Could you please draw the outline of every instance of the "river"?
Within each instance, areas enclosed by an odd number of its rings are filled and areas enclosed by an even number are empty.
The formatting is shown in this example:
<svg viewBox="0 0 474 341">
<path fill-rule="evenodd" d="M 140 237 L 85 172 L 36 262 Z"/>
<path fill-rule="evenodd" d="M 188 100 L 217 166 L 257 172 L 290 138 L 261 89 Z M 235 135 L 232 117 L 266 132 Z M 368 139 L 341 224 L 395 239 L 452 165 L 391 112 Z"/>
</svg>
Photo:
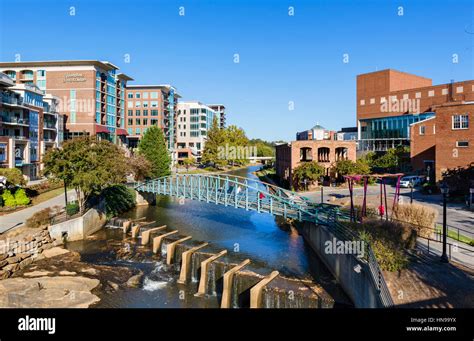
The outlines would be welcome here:
<svg viewBox="0 0 474 341">
<path fill-rule="evenodd" d="M 340 288 L 324 266 L 298 233 L 268 214 L 261 213 L 190 200 L 182 202 L 175 198 L 158 196 L 156 206 L 144 206 L 138 207 L 122 215 L 122 217 L 131 218 L 146 217 L 148 221 L 156 221 L 158 225 L 166 225 L 170 228 L 179 230 L 180 234 L 188 235 L 197 240 L 210 243 L 210 249 L 217 251 L 228 249 L 227 259 L 238 261 L 247 258 L 251 259 L 251 269 L 263 273 L 277 269 L 282 275 L 302 279 L 310 279 L 321 285 L 338 301 L 347 302 L 347 299 Z M 219 303 L 216 297 L 199 298 L 194 296 L 197 284 L 193 283 L 185 285 L 176 283 L 177 276 L 162 263 L 151 258 L 140 262 L 113 260 L 104 249 L 104 242 L 108 239 L 123 239 L 121 230 L 107 230 L 99 240 L 69 243 L 68 248 L 79 251 L 84 261 L 101 264 L 130 266 L 141 269 L 145 275 L 142 287 L 121 290 L 112 294 L 103 294 L 96 307 L 128 307 L 185 308 L 218 307 Z M 255 179 L 254 171 L 258 170 L 259 166 L 252 166 L 228 173 Z"/>
</svg>

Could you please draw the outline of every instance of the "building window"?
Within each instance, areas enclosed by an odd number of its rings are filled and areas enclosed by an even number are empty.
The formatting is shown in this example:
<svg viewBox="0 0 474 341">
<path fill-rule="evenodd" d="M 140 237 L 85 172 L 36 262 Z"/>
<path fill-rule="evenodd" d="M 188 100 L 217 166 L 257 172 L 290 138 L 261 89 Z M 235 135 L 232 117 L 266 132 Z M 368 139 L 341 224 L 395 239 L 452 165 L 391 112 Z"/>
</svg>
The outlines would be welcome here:
<svg viewBox="0 0 474 341">
<path fill-rule="evenodd" d="M 409 94 L 403 94 L 403 98 L 404 100 L 408 100 L 409 98 Z"/>
<path fill-rule="evenodd" d="M 415 95 L 415 98 L 421 98 L 421 92 L 417 92 Z"/>
<path fill-rule="evenodd" d="M 370 100 L 370 104 L 374 104 L 375 102 L 375 98 L 371 98 Z"/>
<path fill-rule="evenodd" d="M 468 115 L 466 114 L 462 115 L 453 115 L 452 118 L 452 129 L 468 129 L 469 127 Z"/>
<path fill-rule="evenodd" d="M 133 120 L 134 119 L 130 118 L 128 120 L 128 125 L 133 125 Z"/>
<path fill-rule="evenodd" d="M 428 90 L 428 97 L 434 97 L 434 90 L 430 90 L 429 92 Z"/>
<path fill-rule="evenodd" d="M 158 102 L 156 101 L 151 101 L 151 107 L 155 108 L 158 107 Z"/>
<path fill-rule="evenodd" d="M 145 118 L 143 120 L 143 125 L 148 125 L 148 120 L 149 119 Z"/>
<path fill-rule="evenodd" d="M 148 99 L 148 92 L 143 92 L 142 95 L 143 95 L 143 99 Z"/>
<path fill-rule="evenodd" d="M 140 135 L 140 128 L 136 128 L 135 131 L 136 135 Z"/>
<path fill-rule="evenodd" d="M 419 135 L 425 135 L 425 126 L 423 125 L 422 124 L 419 128 Z"/>
<path fill-rule="evenodd" d="M 136 118 L 135 123 L 136 121 L 135 125 L 141 125 L 141 119 L 140 118 Z"/>
<path fill-rule="evenodd" d="M 141 107 L 141 102 L 140 101 L 136 101 L 135 103 L 135 107 Z"/>
<path fill-rule="evenodd" d="M 16 72 L 14 71 L 5 71 L 4 73 L 13 80 L 16 81 Z"/>
<path fill-rule="evenodd" d="M 456 147 L 469 147 L 469 141 L 456 141 Z"/>
<path fill-rule="evenodd" d="M 136 116 L 140 116 L 141 114 L 140 110 L 136 110 L 135 113 Z"/>
<path fill-rule="evenodd" d="M 150 94 L 150 98 L 155 99 L 159 98 L 158 97 L 158 92 L 151 92 Z"/>
<path fill-rule="evenodd" d="M 437 126 L 433 125 L 433 134 L 436 134 L 436 127 Z"/>
<path fill-rule="evenodd" d="M 442 95 L 448 95 L 448 89 L 442 89 Z"/>
<path fill-rule="evenodd" d="M 144 101 L 143 103 L 143 107 L 146 108 L 148 107 L 148 101 Z"/>
<path fill-rule="evenodd" d="M 151 110 L 151 116 L 158 116 L 158 110 Z"/>
<path fill-rule="evenodd" d="M 361 101 L 360 99 L 360 104 L 361 106 L 365 105 L 365 101 L 363 98 Z"/>
<path fill-rule="evenodd" d="M 143 116 L 148 116 L 148 110 L 143 110 Z"/>
<path fill-rule="evenodd" d="M 135 98 L 140 99 L 140 93 L 138 92 L 136 93 L 135 94 Z"/>
<path fill-rule="evenodd" d="M 127 108 L 133 108 L 133 102 L 127 102 Z"/>
<path fill-rule="evenodd" d="M 133 99 L 133 93 L 128 93 L 127 96 L 129 99 Z"/>
<path fill-rule="evenodd" d="M 133 116 L 133 110 L 128 110 L 128 116 Z"/>
<path fill-rule="evenodd" d="M 463 86 L 460 86 L 456 88 L 456 92 L 458 93 L 462 93 L 463 91 Z"/>
</svg>

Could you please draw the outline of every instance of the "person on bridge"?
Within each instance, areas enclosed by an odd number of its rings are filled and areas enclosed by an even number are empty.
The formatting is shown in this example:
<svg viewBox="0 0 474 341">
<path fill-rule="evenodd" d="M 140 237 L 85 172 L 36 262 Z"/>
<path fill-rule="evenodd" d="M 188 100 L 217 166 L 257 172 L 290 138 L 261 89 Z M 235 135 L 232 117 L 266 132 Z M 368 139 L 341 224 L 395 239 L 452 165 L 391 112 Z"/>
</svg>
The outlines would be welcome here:
<svg viewBox="0 0 474 341">
<path fill-rule="evenodd" d="M 264 194 L 260 192 L 259 196 L 259 200 L 260 198 L 261 200 L 265 198 L 265 195 Z"/>
</svg>

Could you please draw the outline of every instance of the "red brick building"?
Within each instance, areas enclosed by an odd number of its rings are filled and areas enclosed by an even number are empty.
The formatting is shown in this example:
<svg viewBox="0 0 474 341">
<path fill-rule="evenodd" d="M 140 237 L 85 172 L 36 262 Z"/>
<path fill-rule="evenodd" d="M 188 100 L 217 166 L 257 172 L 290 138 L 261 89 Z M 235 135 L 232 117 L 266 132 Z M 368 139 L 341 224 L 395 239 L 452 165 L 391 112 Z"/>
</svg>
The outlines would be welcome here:
<svg viewBox="0 0 474 341">
<path fill-rule="evenodd" d="M 434 180 L 438 181 L 442 179 L 442 175 L 446 170 L 461 167 L 465 167 L 474 162 L 474 129 L 472 126 L 472 122 L 474 115 L 474 102 L 455 102 L 432 107 L 436 114 L 434 117 L 415 123 L 410 126 L 410 133 L 411 161 L 413 169 L 417 171 L 425 171 L 428 165 L 434 173 L 429 172 L 434 176 Z"/>
<path fill-rule="evenodd" d="M 410 125 L 429 118 L 435 116 L 435 108 L 450 103 L 461 103 L 474 100 L 474 80 L 464 81 L 438 85 L 433 85 L 431 79 L 399 71 L 389 69 L 365 74 L 357 75 L 357 121 L 359 146 L 361 150 L 383 151 L 401 145 L 410 146 Z"/>
<path fill-rule="evenodd" d="M 326 176 L 335 176 L 331 173 L 331 169 L 338 160 L 349 160 L 356 161 L 356 141 L 321 140 L 299 140 L 286 144 L 276 145 L 276 159 L 275 166 L 277 176 L 282 180 L 282 184 L 286 184 L 290 187 L 296 187 L 293 177 L 293 170 L 301 164 L 305 162 L 317 161 L 320 165 L 324 167 Z"/>
</svg>

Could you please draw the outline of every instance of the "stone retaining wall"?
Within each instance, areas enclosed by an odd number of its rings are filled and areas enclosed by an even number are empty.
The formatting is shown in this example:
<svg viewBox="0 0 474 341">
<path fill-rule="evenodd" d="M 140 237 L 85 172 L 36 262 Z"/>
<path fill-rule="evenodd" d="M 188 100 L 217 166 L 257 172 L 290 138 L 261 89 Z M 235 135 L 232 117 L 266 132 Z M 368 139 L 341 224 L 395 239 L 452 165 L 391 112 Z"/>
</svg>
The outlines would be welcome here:
<svg viewBox="0 0 474 341">
<path fill-rule="evenodd" d="M 60 243 L 54 241 L 50 236 L 47 229 L 38 229 L 37 231 L 18 237 L 16 237 L 0 240 L 0 279 L 4 279 L 10 277 L 15 272 L 22 269 L 36 260 L 44 258 L 42 252 Z"/>
</svg>

